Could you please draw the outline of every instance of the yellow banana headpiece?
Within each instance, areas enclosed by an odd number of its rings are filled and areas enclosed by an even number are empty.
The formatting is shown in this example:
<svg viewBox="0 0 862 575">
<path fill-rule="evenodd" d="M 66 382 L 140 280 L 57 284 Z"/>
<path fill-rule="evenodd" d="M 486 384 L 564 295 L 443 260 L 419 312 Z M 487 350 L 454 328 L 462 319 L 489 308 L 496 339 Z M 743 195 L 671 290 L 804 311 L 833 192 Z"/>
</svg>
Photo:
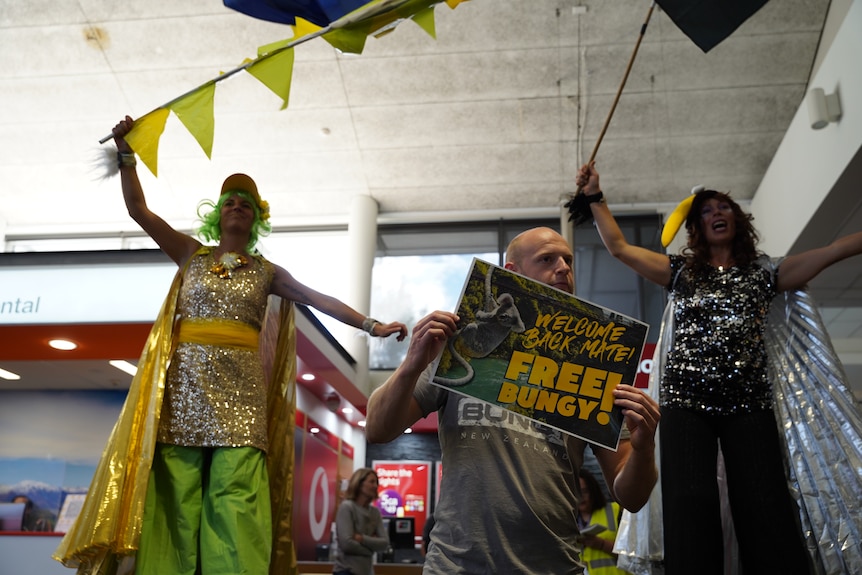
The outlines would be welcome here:
<svg viewBox="0 0 862 575">
<path fill-rule="evenodd" d="M 680 202 L 667 219 L 662 230 L 661 241 L 662 245 L 666 248 L 673 240 L 681 226 L 686 220 L 692 204 L 697 193 L 705 189 L 704 185 L 698 185 L 692 188 L 690 195 Z"/>
</svg>

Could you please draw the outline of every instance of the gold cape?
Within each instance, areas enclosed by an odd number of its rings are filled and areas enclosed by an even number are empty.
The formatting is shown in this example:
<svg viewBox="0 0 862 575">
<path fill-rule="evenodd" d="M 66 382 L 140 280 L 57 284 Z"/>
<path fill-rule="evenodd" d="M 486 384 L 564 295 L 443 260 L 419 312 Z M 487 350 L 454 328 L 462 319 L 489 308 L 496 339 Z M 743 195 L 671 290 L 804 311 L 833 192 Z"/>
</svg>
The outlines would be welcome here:
<svg viewBox="0 0 862 575">
<path fill-rule="evenodd" d="M 146 342 L 125 402 L 96 469 L 80 514 L 53 554 L 53 558 L 81 574 L 104 575 L 131 571 L 140 535 L 147 485 L 155 447 L 166 374 L 175 343 L 175 313 L 184 269 L 177 273 Z M 295 382 L 296 372 L 294 307 L 291 302 L 270 296 L 260 340 L 260 348 L 266 373 L 270 374 L 268 392 L 268 425 L 269 447 L 267 461 L 270 484 L 273 528 L 273 546 L 269 573 L 292 574 L 298 571 L 291 524 L 294 476 Z"/>
</svg>

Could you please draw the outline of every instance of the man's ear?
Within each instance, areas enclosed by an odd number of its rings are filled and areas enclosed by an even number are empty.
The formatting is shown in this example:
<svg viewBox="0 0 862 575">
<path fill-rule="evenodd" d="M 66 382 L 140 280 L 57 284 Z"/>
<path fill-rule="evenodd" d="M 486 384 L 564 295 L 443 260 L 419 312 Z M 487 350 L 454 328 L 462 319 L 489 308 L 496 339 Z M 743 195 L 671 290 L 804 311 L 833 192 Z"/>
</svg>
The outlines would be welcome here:
<svg viewBox="0 0 862 575">
<path fill-rule="evenodd" d="M 507 262 L 504 264 L 504 268 L 513 271 L 517 271 L 515 264 L 511 262 Z"/>
</svg>

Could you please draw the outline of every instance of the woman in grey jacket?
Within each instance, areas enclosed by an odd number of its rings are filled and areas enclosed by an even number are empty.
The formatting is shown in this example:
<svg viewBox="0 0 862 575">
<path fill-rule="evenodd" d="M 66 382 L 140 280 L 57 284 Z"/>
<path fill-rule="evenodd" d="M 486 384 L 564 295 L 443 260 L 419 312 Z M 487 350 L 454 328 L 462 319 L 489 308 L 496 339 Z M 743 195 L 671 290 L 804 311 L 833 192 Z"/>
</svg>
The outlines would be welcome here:
<svg viewBox="0 0 862 575">
<path fill-rule="evenodd" d="M 336 517 L 336 526 L 337 548 L 335 556 L 334 575 L 373 575 L 373 552 L 386 550 L 389 545 L 388 533 L 384 528 L 380 509 L 370 504 L 378 498 L 378 476 L 374 470 L 367 468 L 360 468 L 354 472 L 349 481 L 344 500 L 340 505 Z"/>
</svg>

